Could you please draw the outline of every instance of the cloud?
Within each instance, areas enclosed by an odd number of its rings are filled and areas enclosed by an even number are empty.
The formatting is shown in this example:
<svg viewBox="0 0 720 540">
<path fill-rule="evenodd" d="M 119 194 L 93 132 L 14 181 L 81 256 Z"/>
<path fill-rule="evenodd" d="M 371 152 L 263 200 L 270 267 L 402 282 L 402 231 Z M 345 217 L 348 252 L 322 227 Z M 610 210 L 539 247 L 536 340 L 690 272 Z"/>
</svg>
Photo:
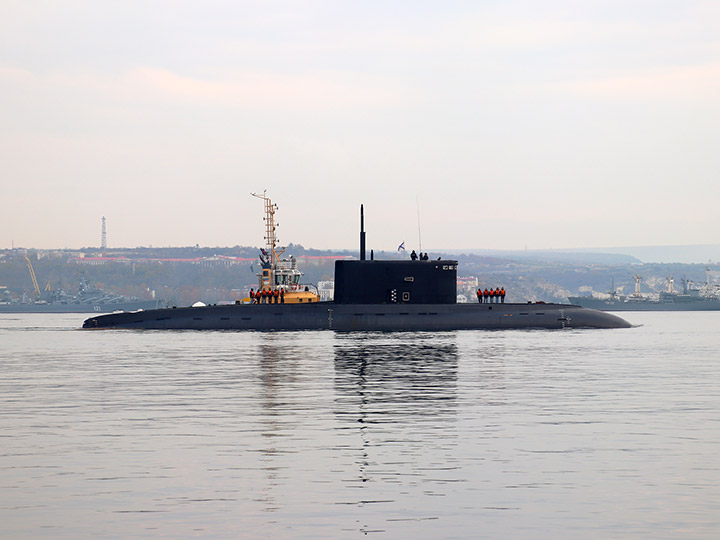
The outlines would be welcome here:
<svg viewBox="0 0 720 540">
<path fill-rule="evenodd" d="M 134 70 L 126 75 L 125 83 L 146 92 L 179 99 L 209 101 L 233 107 L 267 107 L 287 109 L 327 109 L 355 107 L 379 107 L 402 104 L 408 91 L 387 82 L 369 80 L 351 73 L 333 72 L 319 72 L 303 74 L 287 74 L 245 71 L 237 73 L 230 73 L 225 80 L 214 80 L 185 76 L 165 70 L 144 67 Z"/>
<path fill-rule="evenodd" d="M 165 69 L 138 67 L 116 76 L 87 71 L 38 73 L 21 69 L 0 66 L 0 80 L 4 85 L 46 91 L 54 88 L 96 94 L 118 101 L 154 101 L 210 104 L 233 108 L 259 108 L 313 110 L 355 108 L 377 108 L 401 106 L 412 98 L 412 90 L 394 82 L 347 72 L 318 71 L 298 74 L 254 71 L 227 71 L 218 77 L 206 78 L 184 75 Z"/>
<path fill-rule="evenodd" d="M 720 62 L 701 65 L 677 66 L 641 70 L 631 75 L 610 76 L 578 81 L 572 81 L 549 84 L 543 87 L 553 92 L 576 97 L 605 100 L 691 100 L 713 98 L 720 98 Z"/>
</svg>

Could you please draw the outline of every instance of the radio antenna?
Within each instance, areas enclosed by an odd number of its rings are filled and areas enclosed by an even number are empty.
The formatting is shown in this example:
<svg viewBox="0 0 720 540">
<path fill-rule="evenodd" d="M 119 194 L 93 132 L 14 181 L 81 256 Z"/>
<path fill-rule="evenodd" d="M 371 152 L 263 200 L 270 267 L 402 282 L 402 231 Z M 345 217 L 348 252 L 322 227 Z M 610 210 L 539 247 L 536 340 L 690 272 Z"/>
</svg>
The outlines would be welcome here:
<svg viewBox="0 0 720 540">
<path fill-rule="evenodd" d="M 421 230 L 420 225 L 420 220 L 419 201 L 417 195 L 416 197 L 417 218 L 418 228 L 419 252 L 420 251 L 422 251 Z"/>
</svg>

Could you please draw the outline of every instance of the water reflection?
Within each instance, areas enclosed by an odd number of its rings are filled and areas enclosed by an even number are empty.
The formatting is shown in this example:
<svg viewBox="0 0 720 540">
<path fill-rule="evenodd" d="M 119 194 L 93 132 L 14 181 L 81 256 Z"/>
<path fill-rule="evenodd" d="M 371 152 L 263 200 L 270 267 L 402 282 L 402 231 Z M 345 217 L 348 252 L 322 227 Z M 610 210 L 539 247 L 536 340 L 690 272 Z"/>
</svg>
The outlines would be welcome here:
<svg viewBox="0 0 720 540">
<path fill-rule="evenodd" d="M 285 462 L 288 454 L 293 452 L 283 441 L 294 429 L 295 421 L 287 415 L 289 411 L 302 411 L 301 403 L 293 401 L 293 394 L 287 390 L 296 383 L 300 369 L 299 360 L 302 356 L 298 351 L 297 345 L 285 335 L 262 334 L 257 347 L 257 365 L 256 376 L 259 381 L 258 404 L 261 412 L 258 416 L 258 429 L 261 443 L 257 449 L 259 453 L 259 467 L 264 476 L 264 481 L 260 483 L 258 499 L 262 504 L 265 512 L 276 512 L 283 506 L 277 501 L 274 490 L 283 484 L 282 475 L 287 466 Z"/>
<path fill-rule="evenodd" d="M 372 503 L 394 507 L 402 503 L 394 497 L 384 498 L 381 493 L 395 492 L 401 485 L 409 493 L 444 496 L 447 486 L 456 481 L 457 464 L 454 455 L 457 439 L 456 422 L 457 404 L 458 351 L 454 334 L 430 336 L 414 334 L 411 339 L 404 335 L 361 334 L 352 336 L 337 336 L 334 345 L 336 428 L 345 432 L 353 442 L 356 476 L 345 481 L 348 487 L 363 488 L 344 503 L 363 507 Z M 370 520 L 358 528 L 362 532 L 383 530 Z M 435 519 L 432 515 L 424 515 L 422 519 Z"/>
<path fill-rule="evenodd" d="M 422 416 L 430 415 L 435 418 L 456 412 L 457 402 L 458 349 L 451 336 L 439 339 L 422 338 L 412 342 L 400 337 L 379 338 L 375 333 L 356 336 L 339 336 L 334 346 L 335 384 L 337 409 L 336 414 L 347 421 L 365 424 L 380 423 L 411 422 Z"/>
<path fill-rule="evenodd" d="M 704 539 L 718 537 L 717 506 L 720 382 L 718 315 L 642 314 L 645 326 L 627 331 L 526 331 L 339 335 L 329 332 L 234 333 L 230 332 L 85 332 L 64 330 L 78 325 L 65 316 L 29 315 L 0 329 L 2 465 L 0 469 L 2 538 L 191 538 L 348 538 L 383 531 L 382 538 L 611 538 Z"/>
</svg>

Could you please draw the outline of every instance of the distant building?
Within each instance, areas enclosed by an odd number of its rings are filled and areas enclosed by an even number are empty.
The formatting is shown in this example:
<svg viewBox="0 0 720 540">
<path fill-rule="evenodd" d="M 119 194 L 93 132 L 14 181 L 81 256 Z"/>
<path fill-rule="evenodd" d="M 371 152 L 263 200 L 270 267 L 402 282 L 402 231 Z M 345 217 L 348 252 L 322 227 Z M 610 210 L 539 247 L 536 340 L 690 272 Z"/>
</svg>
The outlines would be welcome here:
<svg viewBox="0 0 720 540">
<path fill-rule="evenodd" d="M 318 292 L 321 301 L 332 301 L 334 297 L 334 281 L 318 281 Z"/>
<path fill-rule="evenodd" d="M 478 277 L 457 277 L 457 284 L 458 290 L 464 290 L 477 289 L 479 284 Z"/>
</svg>

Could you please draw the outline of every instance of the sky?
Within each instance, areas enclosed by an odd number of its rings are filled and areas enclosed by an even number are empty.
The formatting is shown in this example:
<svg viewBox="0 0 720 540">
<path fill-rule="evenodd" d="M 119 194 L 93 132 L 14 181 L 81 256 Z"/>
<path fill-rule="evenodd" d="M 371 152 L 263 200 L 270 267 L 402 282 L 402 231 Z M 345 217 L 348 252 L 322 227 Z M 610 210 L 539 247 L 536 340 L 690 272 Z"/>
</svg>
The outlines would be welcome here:
<svg viewBox="0 0 720 540">
<path fill-rule="evenodd" d="M 720 2 L 699 0 L 576 0 L 372 1 L 106 1 L 0 0 L 0 247 L 76 248 L 100 245 L 102 216 L 106 217 L 108 247 L 263 245 L 263 203 L 249 194 L 265 191 L 277 203 L 278 241 L 322 249 L 358 249 L 359 205 L 364 204 L 368 249 L 393 250 L 403 241 L 408 249 L 550 249 L 615 246 L 717 244 L 720 227 Z"/>
</svg>

